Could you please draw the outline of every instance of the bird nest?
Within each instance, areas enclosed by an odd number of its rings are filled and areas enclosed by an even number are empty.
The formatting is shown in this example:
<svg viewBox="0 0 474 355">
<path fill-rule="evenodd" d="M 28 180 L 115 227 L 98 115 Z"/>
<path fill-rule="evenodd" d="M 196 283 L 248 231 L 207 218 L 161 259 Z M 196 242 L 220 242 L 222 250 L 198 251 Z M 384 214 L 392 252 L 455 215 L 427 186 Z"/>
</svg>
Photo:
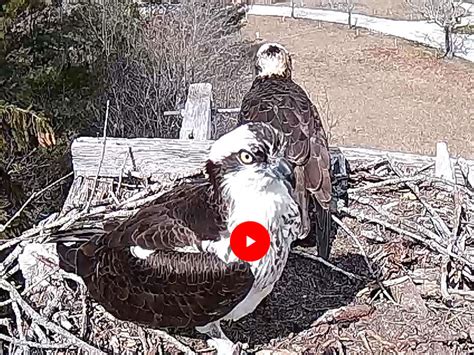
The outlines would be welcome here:
<svg viewBox="0 0 474 355">
<path fill-rule="evenodd" d="M 349 174 L 344 179 L 348 187 L 347 196 L 341 196 L 334 218 L 334 236 L 330 261 L 321 260 L 312 248 L 295 248 L 289 259 L 286 271 L 270 296 L 250 315 L 238 322 L 224 325 L 224 330 L 232 340 L 248 343 L 248 351 L 260 354 L 424 353 L 466 353 L 474 351 L 474 217 L 474 191 L 468 187 L 434 177 L 432 165 L 420 168 L 383 158 L 378 160 L 352 160 Z M 0 305 L 3 316 L 0 320 L 0 341 L 9 353 L 77 353 L 78 349 L 90 353 L 211 353 L 202 336 L 194 332 L 176 334 L 166 330 L 152 330 L 115 319 L 89 298 L 80 281 L 58 268 L 55 245 L 43 243 L 52 231 L 87 225 L 97 225 L 110 218 L 126 218 L 183 180 L 145 186 L 136 190 L 137 185 L 123 181 L 104 182 L 109 188 L 96 195 L 101 183 L 100 178 L 94 185 L 95 198 L 51 216 L 36 227 L 1 245 L 0 288 L 4 291 Z"/>
</svg>

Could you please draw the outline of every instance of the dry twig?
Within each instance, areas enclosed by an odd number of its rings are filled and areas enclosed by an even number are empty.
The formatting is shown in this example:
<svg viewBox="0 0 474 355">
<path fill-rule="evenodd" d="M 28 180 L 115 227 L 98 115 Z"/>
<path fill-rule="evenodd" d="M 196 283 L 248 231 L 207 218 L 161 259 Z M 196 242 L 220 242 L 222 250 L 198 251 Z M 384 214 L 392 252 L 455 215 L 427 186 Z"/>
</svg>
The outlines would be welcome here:
<svg viewBox="0 0 474 355">
<path fill-rule="evenodd" d="M 12 300 L 18 304 L 23 310 L 32 320 L 34 322 L 44 327 L 49 330 L 54 332 L 69 340 L 71 346 L 76 346 L 81 349 L 87 351 L 91 354 L 105 354 L 105 353 L 83 341 L 61 327 L 45 319 L 37 312 L 25 301 L 23 299 L 13 285 L 12 285 L 5 280 L 0 279 L 0 287 L 9 293 Z"/>
<path fill-rule="evenodd" d="M 349 272 L 335 265 L 316 255 L 314 255 L 310 253 L 299 247 L 295 247 L 291 252 L 297 255 L 302 256 L 309 259 L 317 261 L 333 270 L 337 272 L 339 272 L 345 275 L 349 278 L 352 279 L 356 279 L 361 281 L 365 281 L 366 279 L 365 277 Z"/>
<path fill-rule="evenodd" d="M 35 348 L 42 349 L 65 349 L 70 347 L 74 344 L 66 343 L 39 343 L 25 340 L 17 339 L 10 337 L 0 333 L 0 339 L 16 346 Z"/>
<path fill-rule="evenodd" d="M 447 241 L 451 233 L 450 233 L 449 229 L 446 224 L 441 218 L 435 209 L 427 202 L 422 197 L 419 192 L 417 186 L 408 182 L 404 182 L 405 184 L 417 198 L 423 206 L 424 206 L 431 216 L 433 224 L 443 236 Z M 391 169 L 397 174 L 399 178 L 404 178 L 402 172 L 397 168 L 392 159 L 388 158 Z"/>
<path fill-rule="evenodd" d="M 27 200 L 13 216 L 3 225 L 0 224 L 0 233 L 3 233 L 14 220 L 20 216 L 23 211 L 33 200 L 47 191 L 59 183 L 73 175 L 73 172 L 70 172 L 70 173 L 55 181 L 47 186 L 41 190 L 32 194 Z"/>
<path fill-rule="evenodd" d="M 343 212 L 359 221 L 364 222 L 372 223 L 380 225 L 397 233 L 401 235 L 409 238 L 413 241 L 423 244 L 438 252 L 443 255 L 448 255 L 455 259 L 465 263 L 471 266 L 474 266 L 474 262 L 471 261 L 461 256 L 448 251 L 447 249 L 438 243 L 411 232 L 398 227 L 393 224 L 375 217 L 370 216 L 365 213 L 360 211 L 357 211 L 344 207 L 340 209 L 342 213 Z"/>
<path fill-rule="evenodd" d="M 96 175 L 94 179 L 93 188 L 86 206 L 85 210 L 86 214 L 88 212 L 95 193 L 97 187 L 97 183 L 104 158 L 105 154 L 106 146 L 107 134 L 107 130 L 109 115 L 109 108 L 110 102 L 111 101 L 107 100 L 105 118 L 103 132 L 103 142 L 101 154 L 97 171 Z"/>
<path fill-rule="evenodd" d="M 192 349 L 181 342 L 164 331 L 153 329 L 152 332 L 156 334 L 163 340 L 168 342 L 173 345 L 180 351 L 187 355 L 195 355 L 196 353 Z"/>
<path fill-rule="evenodd" d="M 368 184 L 360 187 L 349 189 L 348 190 L 349 195 L 359 193 L 364 191 L 373 190 L 388 186 L 402 184 L 400 183 L 415 182 L 420 182 L 426 180 L 426 176 L 420 175 L 416 175 L 418 176 L 401 177 L 390 179 Z"/>
<path fill-rule="evenodd" d="M 362 245 L 358 239 L 355 235 L 337 216 L 332 216 L 333 220 L 348 234 L 357 246 L 363 256 L 369 270 L 371 274 L 377 282 L 377 283 L 384 294 L 392 303 L 397 304 L 393 298 L 390 294 L 386 289 L 379 279 L 378 275 L 377 275 L 372 266 L 372 264 L 368 258 L 367 254 L 364 249 Z"/>
<path fill-rule="evenodd" d="M 26 338 L 25 339 L 25 335 L 23 327 L 22 318 L 19 307 L 18 307 L 17 303 L 13 303 L 12 306 L 13 312 L 14 310 L 16 325 L 18 334 L 20 339 L 19 340 L 20 342 L 24 342 Z M 20 345 L 21 351 L 28 351 L 28 347 L 25 345 Z"/>
</svg>

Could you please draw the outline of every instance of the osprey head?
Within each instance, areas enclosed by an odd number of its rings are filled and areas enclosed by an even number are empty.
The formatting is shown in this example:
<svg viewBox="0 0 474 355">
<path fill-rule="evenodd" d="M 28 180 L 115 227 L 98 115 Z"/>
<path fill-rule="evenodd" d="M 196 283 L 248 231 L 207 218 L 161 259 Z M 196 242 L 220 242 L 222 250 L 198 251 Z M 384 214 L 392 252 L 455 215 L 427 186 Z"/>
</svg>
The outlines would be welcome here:
<svg viewBox="0 0 474 355">
<path fill-rule="evenodd" d="M 219 138 L 212 146 L 206 168 L 211 180 L 220 184 L 240 184 L 242 189 L 246 186 L 260 191 L 276 184 L 280 184 L 290 190 L 294 185 L 293 169 L 284 156 L 286 145 L 283 134 L 266 123 L 258 122 L 253 122 L 242 125 Z"/>
<path fill-rule="evenodd" d="M 264 78 L 276 77 L 291 78 L 292 68 L 292 60 L 288 51 L 281 45 L 277 43 L 266 43 L 260 47 L 257 53 L 255 67 L 257 77 Z"/>
</svg>

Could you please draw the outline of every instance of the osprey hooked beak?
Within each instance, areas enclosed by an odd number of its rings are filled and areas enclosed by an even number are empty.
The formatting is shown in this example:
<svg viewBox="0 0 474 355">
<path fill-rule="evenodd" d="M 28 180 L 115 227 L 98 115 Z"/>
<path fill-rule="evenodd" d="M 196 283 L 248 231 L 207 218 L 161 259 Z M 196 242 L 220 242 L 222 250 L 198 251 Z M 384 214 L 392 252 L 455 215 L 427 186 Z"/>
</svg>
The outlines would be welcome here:
<svg viewBox="0 0 474 355">
<path fill-rule="evenodd" d="M 271 164 L 271 168 L 274 174 L 280 179 L 284 181 L 289 183 L 292 188 L 295 188 L 295 180 L 293 172 L 293 169 L 289 162 L 284 158 L 278 158 Z"/>
<path fill-rule="evenodd" d="M 231 181 L 238 186 L 251 185 L 257 189 L 264 189 L 275 183 L 284 185 L 290 192 L 294 190 L 295 184 L 292 165 L 285 158 L 284 154 L 287 143 L 282 132 L 277 130 L 267 123 L 259 122 L 254 122 L 241 125 L 215 141 L 211 148 L 206 168 L 211 180 L 220 184 L 225 181 L 225 185 L 229 185 Z"/>
</svg>

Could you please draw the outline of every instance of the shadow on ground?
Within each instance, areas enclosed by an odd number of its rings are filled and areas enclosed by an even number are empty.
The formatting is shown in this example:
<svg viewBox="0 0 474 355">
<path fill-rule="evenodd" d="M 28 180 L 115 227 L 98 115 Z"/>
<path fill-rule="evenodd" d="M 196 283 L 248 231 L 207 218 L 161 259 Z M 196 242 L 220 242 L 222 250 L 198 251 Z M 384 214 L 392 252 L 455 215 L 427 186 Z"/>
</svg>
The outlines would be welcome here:
<svg viewBox="0 0 474 355">
<path fill-rule="evenodd" d="M 328 310 L 347 305 L 353 301 L 358 291 L 366 286 L 365 282 L 350 279 L 344 275 L 329 268 L 316 261 L 310 260 L 297 255 L 290 255 L 286 270 L 268 298 L 263 301 L 254 313 L 231 325 L 225 325 L 223 329 L 231 340 L 248 343 L 252 348 L 267 344 L 273 339 L 280 339 L 286 337 L 291 333 L 298 333 L 309 328 L 313 322 Z M 368 276 L 367 267 L 362 256 L 358 254 L 348 254 L 330 259 L 332 263 L 350 272 L 364 276 Z"/>
</svg>

